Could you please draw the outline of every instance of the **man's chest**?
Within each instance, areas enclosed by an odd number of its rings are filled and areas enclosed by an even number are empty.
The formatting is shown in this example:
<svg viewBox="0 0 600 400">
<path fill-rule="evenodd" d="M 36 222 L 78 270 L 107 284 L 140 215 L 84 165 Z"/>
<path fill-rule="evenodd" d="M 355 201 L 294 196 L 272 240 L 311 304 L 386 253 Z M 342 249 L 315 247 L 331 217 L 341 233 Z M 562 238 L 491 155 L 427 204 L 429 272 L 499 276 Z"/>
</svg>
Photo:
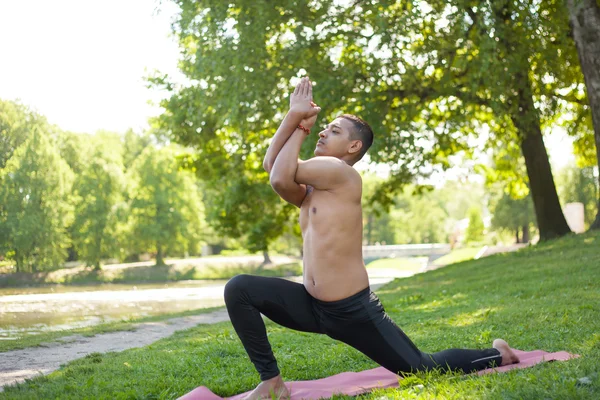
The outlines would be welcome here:
<svg viewBox="0 0 600 400">
<path fill-rule="evenodd" d="M 336 193 L 326 190 L 317 190 L 310 186 L 307 186 L 307 193 L 301 206 L 299 222 L 303 233 L 310 226 L 319 226 L 323 224 L 328 224 L 332 223 L 331 218 L 335 218 L 337 206 L 338 212 L 343 206 L 343 199 L 339 197 Z"/>
</svg>

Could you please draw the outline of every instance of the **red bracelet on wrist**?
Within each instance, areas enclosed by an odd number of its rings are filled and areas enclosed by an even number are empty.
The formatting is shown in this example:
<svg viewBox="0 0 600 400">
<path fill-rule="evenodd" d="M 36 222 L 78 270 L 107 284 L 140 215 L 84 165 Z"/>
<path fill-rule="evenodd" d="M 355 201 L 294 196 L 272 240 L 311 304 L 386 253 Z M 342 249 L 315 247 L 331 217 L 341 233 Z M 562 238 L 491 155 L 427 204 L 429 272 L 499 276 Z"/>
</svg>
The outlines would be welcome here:
<svg viewBox="0 0 600 400">
<path fill-rule="evenodd" d="M 306 133 L 307 135 L 310 134 L 310 129 L 303 126 L 304 125 L 298 124 L 298 127 L 296 128 L 300 129 Z"/>
</svg>

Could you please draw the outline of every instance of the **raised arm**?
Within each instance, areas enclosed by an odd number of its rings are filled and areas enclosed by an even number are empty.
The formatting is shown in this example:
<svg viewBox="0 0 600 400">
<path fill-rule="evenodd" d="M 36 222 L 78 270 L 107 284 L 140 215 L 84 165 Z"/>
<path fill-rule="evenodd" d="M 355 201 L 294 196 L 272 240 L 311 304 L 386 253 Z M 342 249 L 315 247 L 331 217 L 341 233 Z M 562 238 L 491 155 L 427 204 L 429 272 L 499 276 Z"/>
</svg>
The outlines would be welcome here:
<svg viewBox="0 0 600 400">
<path fill-rule="evenodd" d="M 267 151 L 263 162 L 263 166 L 266 171 L 270 173 L 277 157 L 284 145 L 292 134 L 298 127 L 302 120 L 302 116 L 298 113 L 294 112 L 290 110 L 286 115 L 275 134 L 271 142 Z"/>
<path fill-rule="evenodd" d="M 304 140 L 307 135 L 303 131 L 298 129 L 291 136 L 284 145 L 276 159 L 270 177 L 270 183 L 274 190 L 279 194 L 281 198 L 290 203 L 300 208 L 306 194 L 306 185 L 297 183 L 295 177 L 299 162 L 298 157 L 301 146 Z"/>
<path fill-rule="evenodd" d="M 309 129 L 314 125 L 317 115 L 321 109 L 316 104 L 312 102 L 312 86 L 308 77 L 303 77 L 290 97 L 290 109 L 275 134 L 266 153 L 263 163 L 264 169 L 270 173 L 277 157 L 284 145 L 292 134 L 300 124 L 305 128 Z"/>
</svg>

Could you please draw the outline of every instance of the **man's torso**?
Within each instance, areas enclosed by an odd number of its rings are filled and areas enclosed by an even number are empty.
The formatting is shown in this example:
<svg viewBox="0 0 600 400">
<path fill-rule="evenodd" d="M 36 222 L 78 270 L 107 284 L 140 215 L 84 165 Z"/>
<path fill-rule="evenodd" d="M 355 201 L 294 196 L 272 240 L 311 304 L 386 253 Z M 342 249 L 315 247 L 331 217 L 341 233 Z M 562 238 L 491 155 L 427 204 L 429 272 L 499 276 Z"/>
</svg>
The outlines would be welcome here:
<svg viewBox="0 0 600 400">
<path fill-rule="evenodd" d="M 362 183 L 360 178 L 357 174 L 355 179 L 333 190 L 319 190 L 307 185 L 307 194 L 301 206 L 300 217 L 300 223 L 303 239 L 304 284 L 308 292 L 315 298 L 326 301 L 333 301 L 346 298 L 369 286 L 368 279 L 362 256 L 362 210 L 361 205 Z"/>
</svg>

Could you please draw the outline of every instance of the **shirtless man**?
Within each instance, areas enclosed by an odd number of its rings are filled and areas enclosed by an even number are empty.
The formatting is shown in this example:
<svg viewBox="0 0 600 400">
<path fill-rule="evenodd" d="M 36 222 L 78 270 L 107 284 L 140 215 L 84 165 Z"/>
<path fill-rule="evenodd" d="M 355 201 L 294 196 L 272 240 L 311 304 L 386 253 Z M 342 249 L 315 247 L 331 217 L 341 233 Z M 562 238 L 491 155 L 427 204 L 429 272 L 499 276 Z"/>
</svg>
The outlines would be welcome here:
<svg viewBox="0 0 600 400">
<path fill-rule="evenodd" d="M 297 86 L 290 99 L 290 109 L 277 131 L 265 157 L 264 167 L 270 174 L 271 185 L 281 198 L 300 208 L 300 223 L 303 239 L 303 284 L 277 278 L 239 275 L 230 280 L 225 287 L 225 301 L 231 321 L 262 381 L 246 399 L 257 399 L 289 396 L 268 341 L 261 313 L 276 323 L 295 330 L 326 334 L 357 349 L 393 373 L 412 372 L 436 368 L 469 372 L 495 366 L 518 362 L 518 358 L 503 339 L 494 340 L 493 348 L 482 350 L 452 349 L 430 354 L 420 351 L 385 312 L 377 296 L 370 291 L 368 277 L 362 256 L 362 210 L 361 205 L 362 179 L 352 165 L 361 159 L 373 142 L 373 133 L 367 123 L 352 115 L 341 115 L 320 132 L 314 158 L 304 161 L 298 159 L 301 146 L 321 109 L 312 102 L 312 85 L 306 76 Z"/>
</svg>

